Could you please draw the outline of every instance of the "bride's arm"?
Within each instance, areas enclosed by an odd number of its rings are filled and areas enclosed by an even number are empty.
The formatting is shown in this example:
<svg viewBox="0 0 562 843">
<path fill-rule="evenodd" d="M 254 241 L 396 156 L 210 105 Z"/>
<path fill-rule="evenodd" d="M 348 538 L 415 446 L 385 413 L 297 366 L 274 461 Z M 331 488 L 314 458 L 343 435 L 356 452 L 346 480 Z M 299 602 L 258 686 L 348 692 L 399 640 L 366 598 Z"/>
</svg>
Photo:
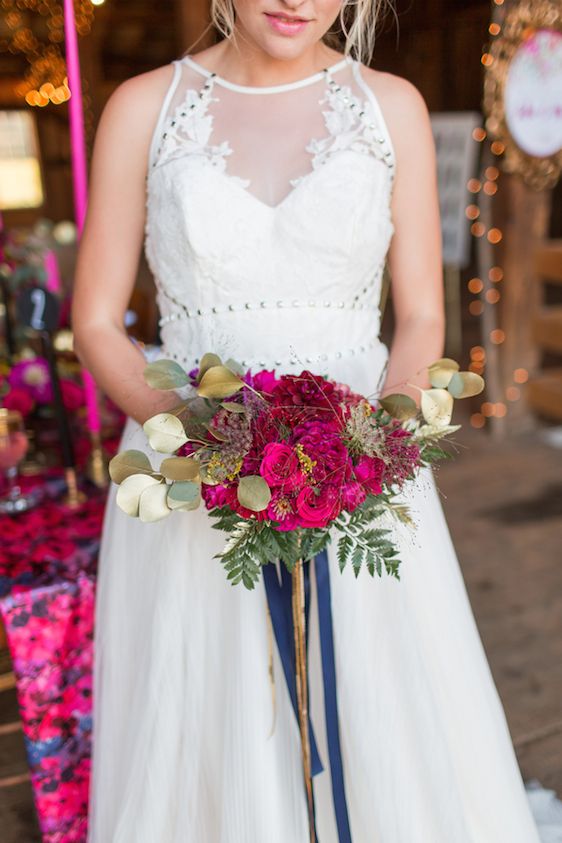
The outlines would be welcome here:
<svg viewBox="0 0 562 843">
<path fill-rule="evenodd" d="M 416 89 L 405 80 L 380 73 L 379 99 L 387 120 L 396 154 L 396 172 L 392 208 L 395 231 L 389 254 L 395 327 L 384 389 L 385 393 L 397 391 L 408 392 L 419 403 L 419 391 L 404 388 L 404 383 L 411 382 L 423 387 L 429 385 L 426 372 L 417 373 L 443 355 L 445 327 L 440 219 L 437 186 L 435 151 L 429 116 L 424 101 Z"/>
<path fill-rule="evenodd" d="M 129 415 L 142 423 L 149 417 L 178 405 L 177 394 L 153 390 L 145 384 L 142 375 L 146 362 L 141 350 L 127 337 L 124 319 L 135 281 L 144 232 L 145 210 L 145 181 L 150 142 L 161 104 L 171 77 L 171 67 L 165 67 L 130 80 L 119 87 L 106 104 L 97 132 L 92 163 L 88 212 L 79 250 L 73 298 L 72 321 L 76 354 L 85 367 L 90 370 L 103 391 Z"/>
</svg>

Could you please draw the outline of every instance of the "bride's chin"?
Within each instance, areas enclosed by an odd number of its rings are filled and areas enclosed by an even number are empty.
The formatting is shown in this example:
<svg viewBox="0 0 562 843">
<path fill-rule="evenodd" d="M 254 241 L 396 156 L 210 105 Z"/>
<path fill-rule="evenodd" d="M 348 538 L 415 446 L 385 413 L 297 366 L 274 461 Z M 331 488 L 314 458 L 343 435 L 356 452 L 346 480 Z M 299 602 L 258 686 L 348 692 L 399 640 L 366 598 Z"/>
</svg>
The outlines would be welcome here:
<svg viewBox="0 0 562 843">
<path fill-rule="evenodd" d="M 272 59 L 280 61 L 297 61 L 313 49 L 316 42 L 311 40 L 310 37 L 305 38 L 296 36 L 286 37 L 267 34 L 263 37 L 253 39 L 256 46 L 266 55 Z"/>
</svg>

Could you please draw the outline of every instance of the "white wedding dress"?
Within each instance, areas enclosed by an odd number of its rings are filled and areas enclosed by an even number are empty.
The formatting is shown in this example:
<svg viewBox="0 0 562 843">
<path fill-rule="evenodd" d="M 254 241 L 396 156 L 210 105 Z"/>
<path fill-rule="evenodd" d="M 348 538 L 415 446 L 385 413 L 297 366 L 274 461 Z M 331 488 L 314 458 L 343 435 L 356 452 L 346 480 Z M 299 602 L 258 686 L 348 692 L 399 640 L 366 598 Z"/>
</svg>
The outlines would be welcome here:
<svg viewBox="0 0 562 843">
<path fill-rule="evenodd" d="M 296 373 L 305 368 L 332 376 L 364 394 L 373 394 L 382 382 L 388 351 L 378 338 L 380 285 L 386 253 L 393 233 L 390 204 L 395 162 L 391 140 L 379 107 L 356 62 L 344 59 L 325 71 L 291 84 L 260 89 L 236 85 L 211 74 L 188 57 L 178 61 L 155 131 L 147 180 L 146 252 L 157 283 L 163 343 L 158 356 L 175 359 L 190 370 L 207 350 L 252 366 Z M 178 513 L 153 525 L 131 519 L 117 508 L 112 486 L 105 516 L 97 604 L 94 742 L 89 843 L 305 843 L 309 840 L 299 732 L 275 646 L 275 706 L 268 672 L 270 645 L 263 581 L 253 593 L 230 585 L 215 555 L 222 547 L 225 535 L 211 528 L 205 511 Z M 506 721 L 476 627 L 431 472 L 427 468 L 406 495 L 417 525 L 415 533 L 393 523 L 402 558 L 401 580 L 339 573 L 333 548 L 329 551 L 340 729 L 347 802 L 353 843 L 537 843 L 540 839 L 516 761 Z M 327 759 L 317 627 L 311 612 L 310 666 L 312 717 L 322 759 Z M 327 763 L 314 782 L 319 843 L 338 843 Z M 139 425 L 129 418 L 120 447 L 144 449 L 158 466 Z"/>
</svg>

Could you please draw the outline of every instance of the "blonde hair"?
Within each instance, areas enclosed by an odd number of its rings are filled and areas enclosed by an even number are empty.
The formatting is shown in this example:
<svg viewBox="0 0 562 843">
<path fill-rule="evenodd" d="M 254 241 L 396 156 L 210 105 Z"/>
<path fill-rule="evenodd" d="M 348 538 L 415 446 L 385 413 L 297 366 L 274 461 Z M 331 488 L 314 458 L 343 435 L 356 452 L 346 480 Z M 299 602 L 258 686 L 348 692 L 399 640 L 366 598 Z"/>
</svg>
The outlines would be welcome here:
<svg viewBox="0 0 562 843">
<path fill-rule="evenodd" d="M 375 37 L 378 24 L 383 14 L 392 8 L 392 0 L 343 0 L 339 18 L 339 27 L 345 43 L 344 53 L 353 57 L 366 64 L 370 63 L 374 51 Z M 226 39 L 233 36 L 235 23 L 235 12 L 233 0 L 211 0 L 211 21 L 216 28 Z M 331 44 L 334 43 L 333 33 L 327 33 L 324 40 Z"/>
</svg>

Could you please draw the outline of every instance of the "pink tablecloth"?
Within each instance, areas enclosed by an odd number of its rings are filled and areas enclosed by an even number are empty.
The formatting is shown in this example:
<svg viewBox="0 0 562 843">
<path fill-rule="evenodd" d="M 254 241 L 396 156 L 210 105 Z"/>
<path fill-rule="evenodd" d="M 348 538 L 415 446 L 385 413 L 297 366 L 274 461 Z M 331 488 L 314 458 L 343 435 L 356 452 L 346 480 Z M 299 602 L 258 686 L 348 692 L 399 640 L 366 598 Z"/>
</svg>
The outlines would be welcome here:
<svg viewBox="0 0 562 843">
<path fill-rule="evenodd" d="M 45 843 L 82 843 L 86 840 L 90 755 L 95 574 L 105 497 L 104 493 L 87 484 L 88 501 L 76 511 L 69 510 L 61 501 L 62 479 L 56 474 L 47 480 L 48 499 L 34 511 L 12 518 L 0 517 L 0 613 L 5 626 L 16 679 L 17 691 L 38 818 Z"/>
</svg>

